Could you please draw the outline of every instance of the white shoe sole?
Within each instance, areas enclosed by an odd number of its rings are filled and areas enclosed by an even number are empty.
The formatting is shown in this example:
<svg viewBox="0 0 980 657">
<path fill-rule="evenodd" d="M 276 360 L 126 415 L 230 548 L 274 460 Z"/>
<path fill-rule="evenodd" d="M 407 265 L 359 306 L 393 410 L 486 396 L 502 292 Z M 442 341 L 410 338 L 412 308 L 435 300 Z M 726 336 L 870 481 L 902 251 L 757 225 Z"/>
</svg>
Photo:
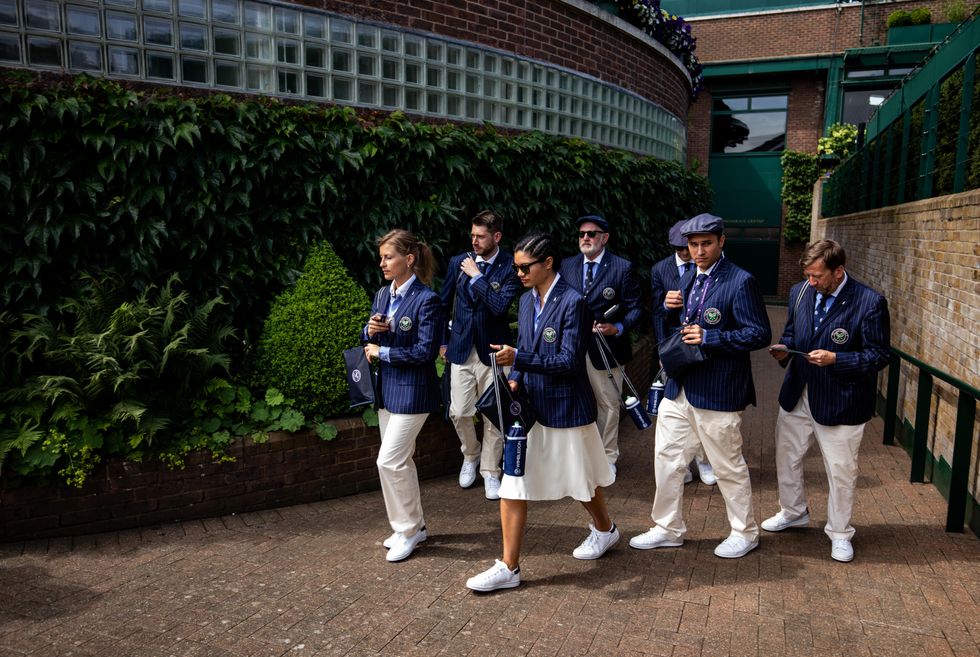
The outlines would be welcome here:
<svg viewBox="0 0 980 657">
<path fill-rule="evenodd" d="M 732 553 L 726 554 L 720 553 L 716 551 L 714 553 L 716 557 L 730 559 L 740 558 L 745 556 L 752 551 L 758 547 L 759 543 L 757 542 L 746 549 L 738 553 Z"/>
<path fill-rule="evenodd" d="M 669 547 L 681 547 L 683 544 L 683 540 L 679 541 L 659 541 L 653 544 L 646 543 L 640 544 L 634 542 L 634 539 L 631 539 L 629 544 L 633 549 L 646 550 Z"/>
<path fill-rule="evenodd" d="M 518 587 L 521 583 L 519 579 L 518 581 L 511 581 L 490 586 L 485 586 L 481 587 L 467 582 L 467 588 L 474 591 L 481 592 L 491 592 L 497 590 L 509 589 Z"/>
</svg>

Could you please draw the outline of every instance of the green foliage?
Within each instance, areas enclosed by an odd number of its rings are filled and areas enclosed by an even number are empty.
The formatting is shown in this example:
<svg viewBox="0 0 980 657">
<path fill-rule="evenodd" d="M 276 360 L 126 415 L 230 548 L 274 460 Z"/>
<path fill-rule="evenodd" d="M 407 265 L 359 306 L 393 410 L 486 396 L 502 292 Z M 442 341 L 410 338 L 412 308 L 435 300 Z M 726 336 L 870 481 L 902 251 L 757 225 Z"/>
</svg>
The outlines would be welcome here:
<svg viewBox="0 0 980 657">
<path fill-rule="evenodd" d="M 817 157 L 811 154 L 787 150 L 780 156 L 783 174 L 782 201 L 786 207 L 786 218 L 783 234 L 784 239 L 790 242 L 804 242 L 809 241 L 812 207 L 813 186 L 819 177 L 820 173 Z"/>
<path fill-rule="evenodd" d="M 286 290 L 274 303 L 259 340 L 257 365 L 258 375 L 268 384 L 280 389 L 298 401 L 300 408 L 326 415 L 342 414 L 350 410 L 342 350 L 357 344 L 360 330 L 370 312 L 370 302 L 365 291 L 352 280 L 341 261 L 326 242 L 310 249 L 303 272 L 293 288 Z"/>
<path fill-rule="evenodd" d="M 925 25 L 930 24 L 932 19 L 930 9 L 923 7 L 914 9 L 910 13 L 910 21 L 912 25 Z"/>
<path fill-rule="evenodd" d="M 947 21 L 954 23 L 959 23 L 965 21 L 970 12 L 965 1 L 966 0 L 947 0 L 943 4 L 943 11 Z"/>
<path fill-rule="evenodd" d="M 912 24 L 911 13 L 907 10 L 902 9 L 894 11 L 889 14 L 886 20 L 886 24 L 888 28 L 901 27 L 907 26 Z"/>
<path fill-rule="evenodd" d="M 818 143 L 818 154 L 828 154 L 835 155 L 838 159 L 842 160 L 848 156 L 856 147 L 858 131 L 857 127 L 851 124 L 841 123 L 835 123 L 828 130 L 827 136 L 819 138 Z"/>
<path fill-rule="evenodd" d="M 79 295 L 67 298 L 51 316 L 24 315 L 12 334 L 4 359 L 12 361 L 12 376 L 0 389 L 5 412 L 0 418 L 0 467 L 7 461 L 20 474 L 51 470 L 61 456 L 85 462 L 85 448 L 137 456 L 157 448 L 157 435 L 179 429 L 186 415 L 187 401 L 199 393 L 213 373 L 228 370 L 229 360 L 224 348 L 235 338 L 231 327 L 214 319 L 214 309 L 223 302 L 217 297 L 200 306 L 191 305 L 186 291 L 179 291 L 180 281 L 173 275 L 163 288 L 148 287 L 134 300 L 121 302 L 119 281 L 82 276 Z M 78 467 L 70 464 L 69 471 L 74 474 Z"/>
</svg>

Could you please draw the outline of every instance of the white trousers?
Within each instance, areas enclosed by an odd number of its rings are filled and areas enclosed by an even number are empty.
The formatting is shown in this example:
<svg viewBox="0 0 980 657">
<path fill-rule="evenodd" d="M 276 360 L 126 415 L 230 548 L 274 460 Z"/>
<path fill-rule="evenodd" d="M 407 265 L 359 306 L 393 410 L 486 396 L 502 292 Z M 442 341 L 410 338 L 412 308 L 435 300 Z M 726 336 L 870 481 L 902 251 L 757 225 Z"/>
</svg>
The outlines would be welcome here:
<svg viewBox="0 0 980 657">
<path fill-rule="evenodd" d="M 621 396 L 623 381 L 623 371 L 621 367 L 612 370 L 614 380 L 610 381 L 608 372 L 604 368 L 598 369 L 593 366 L 590 358 L 586 357 L 588 377 L 597 402 L 597 418 L 596 423 L 601 437 L 604 450 L 607 459 L 610 464 L 615 464 L 619 456 L 618 442 Z"/>
<path fill-rule="evenodd" d="M 450 419 L 460 439 L 462 452 L 465 460 L 471 462 L 480 457 L 480 471 L 483 476 L 501 477 L 501 462 L 503 450 L 503 442 L 501 434 L 493 424 L 483 415 L 484 428 L 482 446 L 476 435 L 474 420 L 476 413 L 476 401 L 492 383 L 492 368 L 481 363 L 474 346 L 464 364 L 451 364 L 451 380 L 452 398 L 450 406 Z M 510 369 L 505 368 L 505 375 Z"/>
<path fill-rule="evenodd" d="M 865 424 L 827 426 L 819 424 L 813 419 L 808 401 L 807 389 L 804 388 L 801 399 L 793 410 L 789 412 L 779 409 L 776 426 L 776 463 L 780 506 L 785 516 L 793 518 L 801 516 L 808 509 L 803 464 L 805 456 L 815 437 L 821 453 L 829 485 L 826 532 L 831 539 L 851 539 L 856 531 L 850 523 L 858 472 L 858 456 Z"/>
<path fill-rule="evenodd" d="M 682 388 L 676 400 L 663 399 L 660 404 L 655 437 L 655 469 L 656 491 L 651 516 L 654 523 L 675 538 L 682 538 L 686 531 L 682 510 L 685 471 L 701 445 L 718 479 L 717 485 L 723 497 L 732 533 L 754 542 L 760 533 L 754 517 L 749 470 L 742 453 L 741 412 L 725 412 L 699 409 L 689 404 Z"/>
<path fill-rule="evenodd" d="M 377 460 L 378 468 L 387 515 L 393 531 L 409 536 L 414 535 L 424 524 L 417 471 L 413 458 L 417 436 L 429 414 L 394 414 L 382 408 L 378 412 L 381 437 L 381 445 Z"/>
</svg>

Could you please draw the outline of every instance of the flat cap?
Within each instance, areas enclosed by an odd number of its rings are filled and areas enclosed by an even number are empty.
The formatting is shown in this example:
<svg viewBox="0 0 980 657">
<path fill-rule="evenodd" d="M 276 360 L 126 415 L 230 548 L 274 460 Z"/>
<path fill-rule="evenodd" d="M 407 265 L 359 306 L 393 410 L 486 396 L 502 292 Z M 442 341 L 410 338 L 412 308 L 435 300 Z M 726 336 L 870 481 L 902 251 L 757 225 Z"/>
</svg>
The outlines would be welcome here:
<svg viewBox="0 0 980 657">
<path fill-rule="evenodd" d="M 706 234 L 711 233 L 719 235 L 724 234 L 724 222 L 720 217 L 706 213 L 703 213 L 691 218 L 685 222 L 681 229 L 681 233 L 684 237 L 695 234 Z"/>
<path fill-rule="evenodd" d="M 603 231 L 608 233 L 609 226 L 606 220 L 602 217 L 598 215 L 587 215 L 578 218 L 576 221 L 576 226 L 579 227 L 584 223 L 590 222 L 593 223 Z"/>
<path fill-rule="evenodd" d="M 670 246 L 676 249 L 684 248 L 688 248 L 688 242 L 681 232 L 683 226 L 688 220 L 680 220 L 671 227 L 669 231 L 669 242 Z"/>
</svg>

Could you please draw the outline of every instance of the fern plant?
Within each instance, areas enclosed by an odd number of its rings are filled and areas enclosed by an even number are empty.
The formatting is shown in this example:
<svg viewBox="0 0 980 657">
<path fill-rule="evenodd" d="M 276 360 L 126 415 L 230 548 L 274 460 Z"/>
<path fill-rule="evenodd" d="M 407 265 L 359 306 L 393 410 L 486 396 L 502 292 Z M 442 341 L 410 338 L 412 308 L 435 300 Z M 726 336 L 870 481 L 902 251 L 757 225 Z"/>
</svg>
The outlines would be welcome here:
<svg viewBox="0 0 980 657">
<path fill-rule="evenodd" d="M 83 294 L 68 299 L 50 316 L 24 315 L 21 328 L 13 331 L 11 350 L 17 354 L 14 370 L 25 377 L 4 391 L 0 398 L 8 410 L 0 421 L 0 468 L 14 455 L 13 468 L 21 474 L 53 467 L 58 455 L 81 453 L 82 448 L 118 453 L 124 451 L 135 459 L 153 448 L 161 431 L 182 432 L 191 402 L 217 373 L 228 373 L 229 358 L 225 350 L 235 337 L 232 327 L 213 320 L 215 308 L 223 303 L 219 296 L 197 306 L 191 304 L 176 275 L 160 288 L 149 286 L 134 300 L 115 304 L 119 280 L 83 277 Z M 44 438 L 48 437 L 48 446 L 61 445 L 61 450 L 45 449 Z"/>
</svg>

